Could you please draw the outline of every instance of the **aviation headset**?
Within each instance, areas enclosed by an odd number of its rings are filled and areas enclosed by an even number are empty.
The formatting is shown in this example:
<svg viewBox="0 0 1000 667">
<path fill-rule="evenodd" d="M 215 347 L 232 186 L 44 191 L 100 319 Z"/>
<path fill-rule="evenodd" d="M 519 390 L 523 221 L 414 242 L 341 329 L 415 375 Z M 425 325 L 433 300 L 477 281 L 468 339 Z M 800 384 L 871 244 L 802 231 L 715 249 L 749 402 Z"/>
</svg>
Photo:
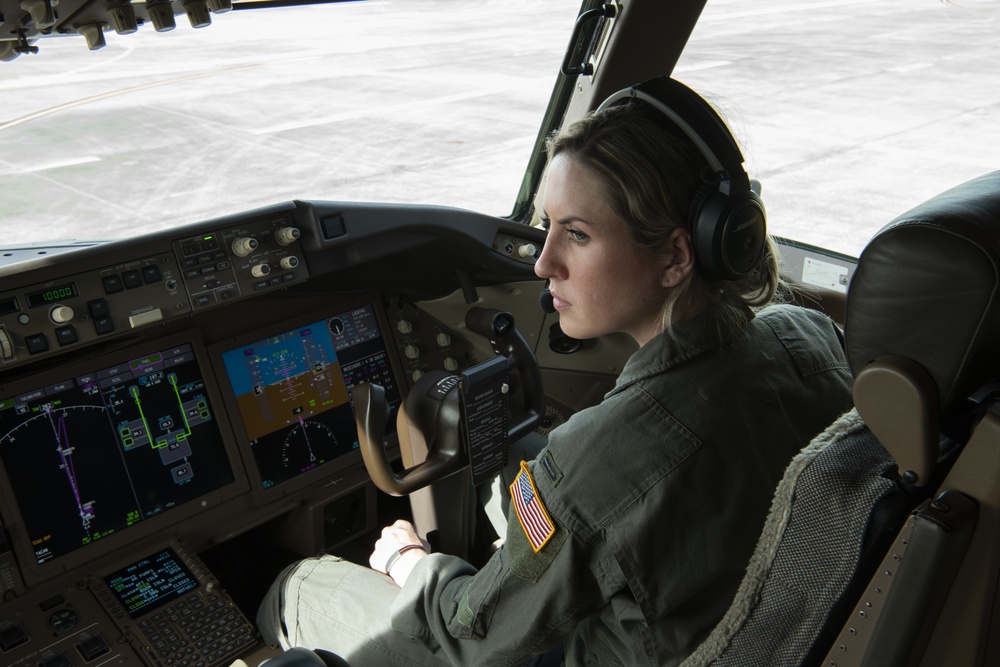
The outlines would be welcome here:
<svg viewBox="0 0 1000 667">
<path fill-rule="evenodd" d="M 708 163 L 710 172 L 702 175 L 702 184 L 692 200 L 689 219 L 697 265 L 705 278 L 736 280 L 751 271 L 763 252 L 766 235 L 765 209 L 743 166 L 744 158 L 726 124 L 705 100 L 685 85 L 668 77 L 660 77 L 614 93 L 601 104 L 598 111 L 631 99 L 639 99 L 661 112 L 671 125 L 688 137 Z"/>
</svg>

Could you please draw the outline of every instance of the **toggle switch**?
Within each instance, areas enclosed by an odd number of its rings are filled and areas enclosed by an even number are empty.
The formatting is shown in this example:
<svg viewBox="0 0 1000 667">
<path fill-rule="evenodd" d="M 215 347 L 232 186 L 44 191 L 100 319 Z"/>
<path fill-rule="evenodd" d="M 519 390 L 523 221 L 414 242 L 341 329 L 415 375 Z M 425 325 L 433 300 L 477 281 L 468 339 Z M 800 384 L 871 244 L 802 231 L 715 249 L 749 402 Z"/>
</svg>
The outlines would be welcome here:
<svg viewBox="0 0 1000 667">
<path fill-rule="evenodd" d="M 106 41 L 103 32 L 103 23 L 90 23 L 76 27 L 76 31 L 85 37 L 90 50 L 97 50 L 106 46 Z"/>
</svg>

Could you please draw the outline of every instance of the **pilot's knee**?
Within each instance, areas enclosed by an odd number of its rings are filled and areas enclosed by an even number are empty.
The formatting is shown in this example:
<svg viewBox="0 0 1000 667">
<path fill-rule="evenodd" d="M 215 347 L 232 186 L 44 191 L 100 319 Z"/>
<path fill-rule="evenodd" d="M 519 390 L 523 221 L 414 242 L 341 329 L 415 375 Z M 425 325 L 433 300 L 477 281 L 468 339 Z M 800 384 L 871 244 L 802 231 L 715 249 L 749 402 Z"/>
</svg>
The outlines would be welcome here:
<svg viewBox="0 0 1000 667">
<path fill-rule="evenodd" d="M 340 558 L 325 555 L 295 562 L 282 570 L 273 582 L 264 596 L 257 612 L 257 627 L 266 643 L 277 645 L 286 650 L 293 644 L 290 640 L 285 615 L 290 609 L 293 614 L 295 610 L 286 603 L 286 596 L 290 590 L 297 589 L 302 580 L 308 577 L 322 560 L 340 561 Z"/>
</svg>

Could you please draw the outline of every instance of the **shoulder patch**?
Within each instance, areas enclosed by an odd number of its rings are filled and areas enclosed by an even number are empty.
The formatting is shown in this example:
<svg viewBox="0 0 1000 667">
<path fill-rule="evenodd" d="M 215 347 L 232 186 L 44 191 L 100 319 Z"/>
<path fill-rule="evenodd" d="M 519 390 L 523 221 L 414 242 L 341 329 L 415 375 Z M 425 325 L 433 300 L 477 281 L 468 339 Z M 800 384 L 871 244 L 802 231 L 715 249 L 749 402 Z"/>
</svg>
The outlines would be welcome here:
<svg viewBox="0 0 1000 667">
<path fill-rule="evenodd" d="M 538 494 L 530 471 L 526 462 L 522 461 L 520 465 L 521 470 L 509 488 L 512 504 L 521 526 L 534 552 L 539 553 L 555 532 L 556 528 Z"/>
</svg>

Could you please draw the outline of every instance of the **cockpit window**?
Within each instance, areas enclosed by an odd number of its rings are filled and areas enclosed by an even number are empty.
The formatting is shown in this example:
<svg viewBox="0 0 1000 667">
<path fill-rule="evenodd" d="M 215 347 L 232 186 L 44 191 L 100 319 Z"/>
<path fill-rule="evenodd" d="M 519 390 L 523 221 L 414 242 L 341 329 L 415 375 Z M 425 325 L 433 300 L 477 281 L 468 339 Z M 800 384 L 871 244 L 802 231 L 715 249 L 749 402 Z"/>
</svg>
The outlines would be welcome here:
<svg viewBox="0 0 1000 667">
<path fill-rule="evenodd" d="M 775 234 L 856 256 L 874 232 L 898 215 L 943 190 L 1000 167 L 1000 71 L 994 61 L 1000 41 L 1000 3 L 983 0 L 839 0 L 835 2 L 774 3 L 708 2 L 673 75 L 705 94 L 725 113 L 746 150 L 749 172 L 762 182 L 770 229 Z"/>
<path fill-rule="evenodd" d="M 389 0 L 232 12 L 216 16 L 211 26 L 194 31 L 180 15 L 175 31 L 160 34 L 148 24 L 129 36 L 106 32 L 107 47 L 90 52 L 81 36 L 40 40 L 38 52 L 0 63 L 0 165 L 4 192 L 0 220 L 6 243 L 126 237 L 297 198 L 441 204 L 506 216 L 512 209 L 580 4 L 579 0 L 449 2 L 441 0 Z"/>
</svg>

